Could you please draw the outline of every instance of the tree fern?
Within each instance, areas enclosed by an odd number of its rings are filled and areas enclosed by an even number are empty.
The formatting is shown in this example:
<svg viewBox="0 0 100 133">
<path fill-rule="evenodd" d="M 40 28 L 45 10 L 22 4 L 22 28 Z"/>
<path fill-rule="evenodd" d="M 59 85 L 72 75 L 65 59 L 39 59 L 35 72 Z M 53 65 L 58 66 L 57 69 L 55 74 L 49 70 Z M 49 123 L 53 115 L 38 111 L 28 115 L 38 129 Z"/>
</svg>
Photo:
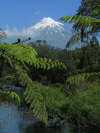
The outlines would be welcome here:
<svg viewBox="0 0 100 133">
<path fill-rule="evenodd" d="M 57 61 L 45 58 L 38 58 L 36 57 L 37 55 L 36 51 L 30 46 L 21 44 L 8 44 L 10 45 L 5 44 L 1 44 L 0 47 L 0 55 L 7 59 L 8 61 L 11 65 L 12 67 L 12 61 L 10 60 L 15 60 L 22 63 L 27 63 L 27 64 L 35 66 L 36 68 L 51 69 L 56 67 L 64 69 L 66 69 L 66 65 L 65 67 L 64 63 Z"/>
<path fill-rule="evenodd" d="M 95 0 L 95 3 L 94 0 L 82 0 L 81 3 L 81 4 L 78 9 L 76 14 L 72 16 L 65 16 L 60 18 L 60 20 L 65 21 L 63 22 L 74 23 L 73 28 L 73 30 L 77 32 L 78 33 L 74 34 L 75 35 L 71 37 L 67 44 L 69 45 L 77 41 L 78 39 L 78 42 L 81 38 L 81 42 L 86 43 L 84 44 L 88 44 L 89 42 L 90 39 L 91 41 L 91 37 L 95 35 L 95 36 L 98 35 L 94 33 L 98 33 L 99 36 L 100 28 L 100 2 L 99 0 Z M 85 36 L 86 34 L 84 33 L 88 33 L 87 36 Z M 80 35 L 80 36 L 77 35 L 81 34 Z"/>
<path fill-rule="evenodd" d="M 78 23 L 82 26 L 81 27 L 87 26 L 85 27 L 92 26 L 93 26 L 94 22 L 96 24 L 100 23 L 100 20 L 92 17 L 87 16 L 75 15 L 73 16 L 65 16 L 60 18 L 60 20 L 61 20 L 65 22 L 72 23 Z"/>
<path fill-rule="evenodd" d="M 100 72 L 93 72 L 91 73 L 83 73 L 70 76 L 67 80 L 67 82 L 74 85 L 78 85 L 83 82 L 87 80 L 88 79 L 93 76 L 100 75 Z"/>
<path fill-rule="evenodd" d="M 18 44 L 1 44 L 0 47 L 0 56 L 3 57 L 4 60 L 6 60 L 16 74 L 16 78 L 18 79 L 20 84 L 25 88 L 25 90 L 24 94 L 26 103 L 30 104 L 30 108 L 31 108 L 34 115 L 38 119 L 46 124 L 47 124 L 48 118 L 48 109 L 54 110 L 58 110 L 63 103 L 63 94 L 61 94 L 59 90 L 51 90 L 51 88 L 49 87 L 43 86 L 42 84 L 36 83 L 33 82 L 28 73 L 28 66 L 32 66 L 38 69 L 43 69 L 48 70 L 56 68 L 61 69 L 66 69 L 66 67 L 64 64 L 64 63 L 45 58 L 37 58 L 37 53 L 32 47 L 28 45 Z M 17 96 L 14 92 L 10 94 L 10 98 L 11 97 L 18 100 L 18 98 Z M 54 99 L 53 95 L 54 97 L 53 91 L 56 92 L 55 95 L 56 96 Z M 43 91 L 42 89 L 44 89 L 48 91 L 48 92 Z M 59 98 L 57 98 L 57 93 L 58 95 Z"/>
<path fill-rule="evenodd" d="M 64 103 L 64 96 L 60 91 L 58 88 L 53 88 L 45 86 L 39 83 L 35 82 L 32 81 L 27 74 L 28 73 L 24 70 L 18 65 L 16 65 L 16 69 L 18 74 L 19 79 L 22 85 L 24 85 L 26 87 L 24 95 L 25 97 L 26 102 L 29 104 L 30 104 L 30 108 L 31 108 L 34 115 L 35 116 L 41 121 L 42 121 L 46 124 L 47 124 L 48 118 L 48 110 L 58 111 L 60 108 Z"/>
<path fill-rule="evenodd" d="M 3 100 L 1 99 L 6 100 L 7 98 L 7 102 L 9 100 L 13 102 L 14 101 L 18 104 L 22 103 L 21 102 L 21 99 L 18 93 L 13 91 L 12 92 L 10 91 L 1 90 L 0 88 L 0 99 Z"/>
<path fill-rule="evenodd" d="M 81 34 L 81 30 L 80 32 L 75 32 L 69 39 L 66 45 L 66 47 L 71 47 L 73 45 L 78 43 L 82 41 L 83 43 L 88 44 L 90 43 L 88 34 L 91 34 L 92 32 L 88 30 L 86 31 L 84 31 L 83 35 L 84 34 L 82 38 Z"/>
<path fill-rule="evenodd" d="M 59 61 L 45 58 L 38 58 L 36 63 L 35 64 L 34 63 L 35 67 L 48 70 L 56 68 L 61 69 L 65 69 L 66 71 L 67 68 L 65 64 Z"/>
<path fill-rule="evenodd" d="M 15 92 L 10 92 L 9 95 L 9 99 L 10 97 L 13 101 L 14 99 L 19 105 L 21 103 L 21 99 L 19 95 Z"/>
<path fill-rule="evenodd" d="M 31 46 L 19 44 L 8 44 L 10 45 L 5 44 L 1 44 L 0 47 L 0 54 L 2 55 L 6 55 L 12 59 L 15 59 L 21 62 L 25 62 L 26 63 L 31 64 L 35 62 L 36 62 L 36 57 L 37 53 L 36 52 Z"/>
</svg>

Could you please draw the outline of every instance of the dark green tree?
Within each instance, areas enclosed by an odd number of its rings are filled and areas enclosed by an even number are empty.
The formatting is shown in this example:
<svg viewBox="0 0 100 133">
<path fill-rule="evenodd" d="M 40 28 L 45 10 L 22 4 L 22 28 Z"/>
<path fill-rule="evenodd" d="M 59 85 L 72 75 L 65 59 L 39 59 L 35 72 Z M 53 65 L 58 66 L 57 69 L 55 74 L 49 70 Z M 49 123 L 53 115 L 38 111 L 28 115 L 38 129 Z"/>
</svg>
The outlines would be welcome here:
<svg viewBox="0 0 100 133">
<path fill-rule="evenodd" d="M 6 34 L 1 28 L 0 30 L 0 40 L 6 38 L 7 35 Z"/>
<path fill-rule="evenodd" d="M 62 21 L 70 23 L 74 23 L 73 28 L 75 33 L 74 34 L 70 39 L 67 44 L 69 47 L 69 45 L 74 43 L 80 40 L 81 41 L 86 44 L 90 43 L 91 37 L 95 35 L 93 34 L 96 33 L 100 32 L 100 5 L 99 0 L 94 1 L 92 0 L 82 0 L 81 5 L 78 10 L 76 15 L 72 16 L 65 16 L 60 18 Z"/>
</svg>

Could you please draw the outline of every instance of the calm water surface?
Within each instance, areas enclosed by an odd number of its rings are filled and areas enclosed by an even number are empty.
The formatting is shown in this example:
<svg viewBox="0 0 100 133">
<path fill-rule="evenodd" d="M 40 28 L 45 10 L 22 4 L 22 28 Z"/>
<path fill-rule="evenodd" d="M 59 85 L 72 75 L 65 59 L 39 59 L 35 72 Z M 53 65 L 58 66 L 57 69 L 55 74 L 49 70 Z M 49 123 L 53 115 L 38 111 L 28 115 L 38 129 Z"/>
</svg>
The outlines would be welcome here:
<svg viewBox="0 0 100 133">
<path fill-rule="evenodd" d="M 15 106 L 17 105 L 7 104 L 1 103 L 0 106 L 0 133 L 71 133 L 71 128 L 70 130 L 69 124 L 65 124 L 63 127 L 57 128 L 47 128 L 41 127 L 37 125 L 32 123 L 33 121 L 32 122 L 32 117 L 31 115 L 27 115 L 25 112 L 21 111 L 19 111 L 17 107 Z"/>
<path fill-rule="evenodd" d="M 19 110 L 18 110 L 17 106 L 12 104 L 2 103 L 0 103 L 0 133 L 100 133 L 100 130 L 96 129 L 97 128 L 93 129 L 95 128 L 89 129 L 88 127 L 87 131 L 85 128 L 85 131 L 80 131 L 77 129 L 73 129 L 73 132 L 72 130 L 72 126 L 70 126 L 67 122 L 64 126 L 57 128 L 45 128 L 38 125 L 40 124 L 36 124 L 36 122 L 33 117 L 31 113 L 28 112 L 28 113 L 24 110 L 25 111 Z"/>
</svg>

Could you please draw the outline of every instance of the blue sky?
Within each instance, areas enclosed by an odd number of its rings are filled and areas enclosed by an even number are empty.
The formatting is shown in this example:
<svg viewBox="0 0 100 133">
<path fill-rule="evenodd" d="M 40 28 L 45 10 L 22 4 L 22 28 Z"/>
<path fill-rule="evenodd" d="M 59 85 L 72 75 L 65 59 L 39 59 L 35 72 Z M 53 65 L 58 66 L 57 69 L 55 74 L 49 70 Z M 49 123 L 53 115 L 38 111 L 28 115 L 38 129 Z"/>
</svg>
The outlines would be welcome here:
<svg viewBox="0 0 100 133">
<path fill-rule="evenodd" d="M 71 15 L 75 14 L 80 4 L 80 1 L 82 0 L 0 0 L 0 28 L 6 29 L 8 25 L 11 28 L 17 27 L 16 28 L 20 29 L 31 26 L 32 25 L 36 23 L 41 19 L 45 17 L 50 17 L 58 21 L 59 17 L 67 15 Z"/>
</svg>

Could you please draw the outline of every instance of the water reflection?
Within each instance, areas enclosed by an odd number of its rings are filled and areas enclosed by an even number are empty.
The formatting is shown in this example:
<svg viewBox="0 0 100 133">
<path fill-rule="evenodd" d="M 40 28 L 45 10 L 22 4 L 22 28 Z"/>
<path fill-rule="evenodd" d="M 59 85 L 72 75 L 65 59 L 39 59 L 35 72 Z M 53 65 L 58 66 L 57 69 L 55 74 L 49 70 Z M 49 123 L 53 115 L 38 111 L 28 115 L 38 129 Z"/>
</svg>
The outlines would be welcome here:
<svg viewBox="0 0 100 133">
<path fill-rule="evenodd" d="M 70 129 L 68 125 L 66 123 L 63 127 L 59 127 L 58 129 L 58 127 L 52 128 L 46 128 L 41 126 L 35 125 L 34 126 L 32 125 L 27 128 L 25 132 L 26 133 L 70 133 Z"/>
<path fill-rule="evenodd" d="M 18 111 L 16 106 L 15 105 L 1 104 L 0 105 L 0 133 L 21 133 L 19 126 L 21 121 L 20 113 Z"/>
</svg>

